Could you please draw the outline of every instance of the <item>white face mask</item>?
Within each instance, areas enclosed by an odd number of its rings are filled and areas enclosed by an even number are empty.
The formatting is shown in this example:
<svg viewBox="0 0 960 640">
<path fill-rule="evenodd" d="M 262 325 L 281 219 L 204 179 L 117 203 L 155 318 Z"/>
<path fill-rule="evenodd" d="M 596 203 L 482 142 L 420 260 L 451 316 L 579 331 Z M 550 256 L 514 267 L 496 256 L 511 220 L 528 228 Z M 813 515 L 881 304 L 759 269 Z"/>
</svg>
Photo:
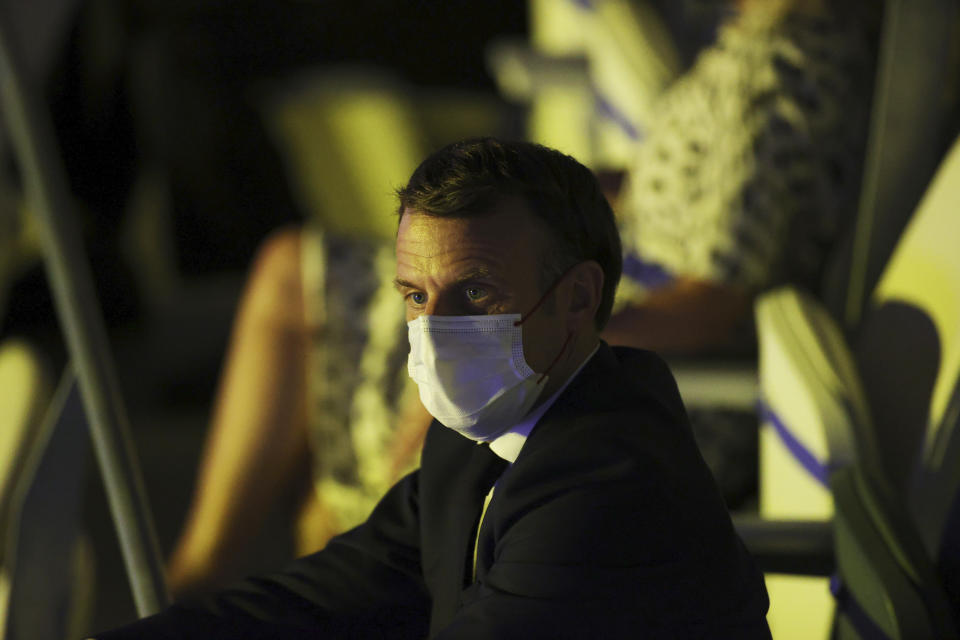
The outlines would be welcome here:
<svg viewBox="0 0 960 640">
<path fill-rule="evenodd" d="M 470 316 L 437 316 L 423 315 L 407 323 L 410 351 L 408 358 L 408 374 L 418 385 L 421 401 L 430 414 L 442 424 L 475 441 L 490 442 L 519 422 L 532 408 L 549 379 L 548 374 L 559 361 L 575 334 L 570 332 L 556 356 L 539 377 L 524 359 L 521 326 L 542 306 L 570 270 L 558 277 L 526 314 L 501 314 Z"/>
<path fill-rule="evenodd" d="M 409 343 L 408 372 L 419 388 L 420 398 L 428 412 L 444 425 L 475 441 L 491 441 L 516 424 L 532 408 L 548 379 L 546 375 L 538 376 L 524 360 L 519 313 L 475 316 L 421 316 L 408 323 Z"/>
</svg>

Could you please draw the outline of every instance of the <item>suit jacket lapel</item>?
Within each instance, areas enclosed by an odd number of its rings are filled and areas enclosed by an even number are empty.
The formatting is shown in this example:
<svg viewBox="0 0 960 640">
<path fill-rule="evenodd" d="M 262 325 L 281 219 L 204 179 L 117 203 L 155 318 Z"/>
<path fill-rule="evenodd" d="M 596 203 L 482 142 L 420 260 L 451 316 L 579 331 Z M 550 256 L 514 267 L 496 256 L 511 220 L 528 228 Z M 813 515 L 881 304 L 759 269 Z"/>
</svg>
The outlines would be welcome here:
<svg viewBox="0 0 960 640">
<path fill-rule="evenodd" d="M 460 604 L 460 595 L 472 573 L 473 543 L 484 497 L 508 464 L 485 445 L 479 445 L 435 422 L 429 433 L 423 456 L 421 471 L 421 520 L 423 527 L 422 559 L 424 575 L 433 598 L 432 629 L 440 628 L 454 616 Z"/>
</svg>

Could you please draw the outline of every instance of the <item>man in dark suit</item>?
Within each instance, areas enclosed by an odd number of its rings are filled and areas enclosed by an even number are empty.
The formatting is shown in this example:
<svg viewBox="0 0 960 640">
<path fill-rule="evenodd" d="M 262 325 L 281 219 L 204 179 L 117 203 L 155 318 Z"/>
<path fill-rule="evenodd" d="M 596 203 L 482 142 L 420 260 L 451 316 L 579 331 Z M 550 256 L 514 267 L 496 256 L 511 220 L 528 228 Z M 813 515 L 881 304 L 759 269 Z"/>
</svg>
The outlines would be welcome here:
<svg viewBox="0 0 960 640">
<path fill-rule="evenodd" d="M 391 489 L 364 524 L 332 540 L 324 550 L 296 561 L 280 574 L 247 581 L 204 600 L 178 604 L 162 613 L 99 638 L 234 638 L 317 637 L 464 638 L 545 637 L 768 638 L 764 582 L 735 533 L 723 503 L 692 438 L 676 385 L 663 362 L 651 352 L 609 347 L 600 340 L 620 274 L 620 244 L 613 217 L 591 173 L 572 158 L 537 145 L 484 139 L 450 145 L 427 158 L 400 193 L 396 286 L 406 302 L 411 349 L 408 366 L 425 406 L 436 419 L 427 434 L 420 467 Z"/>
</svg>

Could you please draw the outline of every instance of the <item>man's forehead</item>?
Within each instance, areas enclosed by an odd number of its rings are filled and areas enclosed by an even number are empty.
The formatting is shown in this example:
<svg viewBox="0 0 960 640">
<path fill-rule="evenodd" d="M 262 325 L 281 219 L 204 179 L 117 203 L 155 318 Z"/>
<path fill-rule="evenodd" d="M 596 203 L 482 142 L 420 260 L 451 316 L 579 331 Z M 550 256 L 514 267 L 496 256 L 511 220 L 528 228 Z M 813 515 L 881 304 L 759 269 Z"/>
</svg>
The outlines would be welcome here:
<svg viewBox="0 0 960 640">
<path fill-rule="evenodd" d="M 421 212 L 415 209 L 405 208 L 398 231 L 398 237 L 407 230 L 408 239 L 421 242 L 441 240 L 453 234 L 459 242 L 467 241 L 482 244 L 495 240 L 502 242 L 515 238 L 525 239 L 525 241 L 545 235 L 544 223 L 532 213 L 523 199 L 511 196 L 500 199 L 489 210 L 471 214 L 451 215 L 439 216 Z"/>
<path fill-rule="evenodd" d="M 525 263 L 540 256 L 539 235 L 528 219 L 518 218 L 515 211 L 498 211 L 471 217 L 445 218 L 414 212 L 405 212 L 398 231 L 396 251 L 398 274 L 423 272 L 434 273 L 442 271 L 446 277 L 461 279 L 469 276 L 494 278 L 507 276 L 519 267 L 531 268 Z"/>
<path fill-rule="evenodd" d="M 406 230 L 402 228 L 397 241 L 396 253 L 398 268 L 404 267 L 414 269 L 440 268 L 489 274 L 501 271 L 508 256 L 507 243 L 496 234 L 486 233 L 490 228 L 475 224 L 467 224 L 465 220 L 421 220 L 411 218 Z"/>
</svg>

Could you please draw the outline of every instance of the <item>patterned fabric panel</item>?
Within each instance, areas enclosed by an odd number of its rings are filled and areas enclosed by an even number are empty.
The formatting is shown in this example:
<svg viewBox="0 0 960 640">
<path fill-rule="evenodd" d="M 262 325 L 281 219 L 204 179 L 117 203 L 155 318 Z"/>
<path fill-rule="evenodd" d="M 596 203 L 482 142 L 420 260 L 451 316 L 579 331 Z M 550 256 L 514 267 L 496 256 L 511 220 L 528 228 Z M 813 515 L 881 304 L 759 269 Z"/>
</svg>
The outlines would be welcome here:
<svg viewBox="0 0 960 640">
<path fill-rule="evenodd" d="M 754 291 L 785 281 L 814 283 L 826 250 L 854 208 L 866 136 L 872 60 L 864 31 L 854 21 L 789 14 L 781 18 L 761 14 L 764 3 L 752 3 L 759 9 L 722 27 L 716 44 L 702 53 L 691 70 L 666 91 L 658 105 L 657 116 L 635 158 L 624 199 L 621 226 L 625 251 L 662 267 L 667 273 L 735 285 Z M 625 299 L 638 298 L 644 291 L 626 278 L 621 294 Z"/>
<path fill-rule="evenodd" d="M 308 361 L 309 429 L 312 443 L 315 486 L 322 503 L 333 512 L 340 527 L 347 528 L 364 521 L 374 505 L 396 479 L 391 458 L 398 417 L 405 395 L 416 391 L 406 371 L 408 348 L 402 299 L 393 288 L 394 252 L 391 242 L 336 235 L 309 229 L 303 233 L 303 271 L 308 322 L 314 336 Z M 405 471 L 415 466 L 416 460 L 409 460 Z"/>
</svg>

